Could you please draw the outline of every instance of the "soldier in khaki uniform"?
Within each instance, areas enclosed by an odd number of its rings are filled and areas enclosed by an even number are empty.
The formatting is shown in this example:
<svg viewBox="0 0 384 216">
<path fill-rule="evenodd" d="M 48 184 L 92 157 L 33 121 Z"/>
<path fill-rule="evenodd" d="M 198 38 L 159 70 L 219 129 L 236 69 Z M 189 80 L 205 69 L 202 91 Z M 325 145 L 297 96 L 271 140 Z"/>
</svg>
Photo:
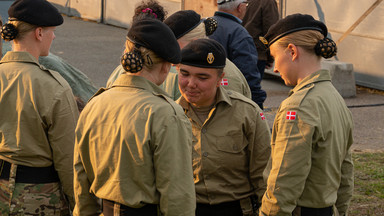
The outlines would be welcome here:
<svg viewBox="0 0 384 216">
<path fill-rule="evenodd" d="M 294 14 L 282 19 L 270 28 L 263 41 L 270 49 L 271 54 L 275 60 L 274 72 L 279 72 L 286 85 L 295 86 L 291 91 L 288 98 L 281 103 L 275 119 L 272 135 L 272 161 L 271 168 L 267 183 L 267 190 L 263 198 L 260 216 L 301 216 L 317 216 L 346 215 L 353 190 L 353 167 L 350 148 L 352 144 L 352 117 L 343 99 L 331 83 L 331 77 L 329 71 L 321 69 L 321 57 L 330 58 L 336 54 L 336 45 L 331 39 L 327 38 L 327 28 L 322 22 L 315 20 L 310 15 Z"/>
<path fill-rule="evenodd" d="M 177 102 L 181 105 L 192 124 L 193 140 L 193 169 L 197 203 L 196 216 L 215 215 L 227 216 L 246 215 L 253 215 L 260 203 L 266 185 L 263 179 L 263 172 L 270 155 L 270 134 L 267 122 L 260 108 L 250 99 L 236 92 L 224 89 L 220 84 L 221 80 L 224 75 L 223 70 L 226 60 L 224 48 L 216 41 L 209 39 L 200 39 L 190 42 L 182 51 L 182 61 L 179 67 L 179 84 L 182 96 Z"/>
<path fill-rule="evenodd" d="M 38 57 L 48 55 L 50 46 L 55 36 L 54 31 L 57 26 L 63 23 L 63 18 L 51 4 L 44 0 L 16 0 L 11 6 L 8 11 L 10 19 L 2 28 L 2 39 L 13 41 L 13 50 L 5 54 L 0 63 L 0 138 L 0 215 L 69 215 L 74 205 L 73 188 L 73 157 L 74 135 L 78 113 L 75 100 L 69 85 L 58 73 L 46 69 L 38 63 Z"/>
<path fill-rule="evenodd" d="M 211 35 L 215 31 L 217 27 L 217 21 L 212 18 L 205 19 L 201 19 L 201 16 L 192 10 L 182 10 L 184 11 L 179 11 L 173 14 L 164 21 L 172 30 L 178 40 L 181 49 L 192 41 L 197 39 L 208 38 L 207 36 Z M 224 69 L 224 76 L 220 84 L 227 90 L 235 91 L 240 93 L 247 97 L 247 98 L 251 98 L 251 91 L 247 82 L 247 81 L 241 71 L 230 60 L 226 59 L 226 63 Z M 178 86 L 174 86 L 173 88 L 178 89 Z"/>
<path fill-rule="evenodd" d="M 97 215 L 101 210 L 97 198 L 102 199 L 104 216 L 121 215 L 146 216 L 157 215 L 159 206 L 160 213 L 167 216 L 192 216 L 195 212 L 195 193 L 193 181 L 192 162 L 192 142 L 191 125 L 180 106 L 175 103 L 159 86 L 166 78 L 172 63 L 177 64 L 181 61 L 180 49 L 172 32 L 165 24 L 155 19 L 143 19 L 134 22 L 129 30 L 126 43 L 126 52 L 122 58 L 122 65 L 127 72 L 119 76 L 110 89 L 101 89 L 89 102 L 80 116 L 76 131 L 75 158 L 74 162 L 75 174 L 75 190 L 76 206 L 73 215 Z"/>
</svg>

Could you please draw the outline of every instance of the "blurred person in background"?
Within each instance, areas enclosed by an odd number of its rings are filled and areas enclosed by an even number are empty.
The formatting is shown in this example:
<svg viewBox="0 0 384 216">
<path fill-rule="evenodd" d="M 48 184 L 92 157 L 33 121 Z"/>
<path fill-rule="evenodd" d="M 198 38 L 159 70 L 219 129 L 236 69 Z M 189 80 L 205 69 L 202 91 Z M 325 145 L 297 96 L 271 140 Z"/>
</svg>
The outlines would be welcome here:
<svg viewBox="0 0 384 216">
<path fill-rule="evenodd" d="M 257 67 L 258 55 L 255 45 L 252 38 L 247 31 L 242 25 L 242 20 L 245 14 L 248 2 L 243 0 L 217 0 L 218 7 L 218 11 L 216 11 L 213 17 L 218 23 L 218 28 L 209 38 L 216 40 L 223 46 L 227 54 L 227 58 L 237 66 L 243 74 L 246 79 L 251 90 L 252 100 L 263 110 L 263 104 L 266 98 L 266 92 L 261 89 L 261 75 Z"/>
<path fill-rule="evenodd" d="M 242 24 L 246 29 L 252 37 L 256 47 L 257 48 L 258 58 L 257 66 L 263 80 L 265 68 L 270 68 L 273 63 L 273 59 L 270 55 L 265 46 L 259 39 L 260 36 L 264 36 L 267 32 L 270 27 L 279 20 L 279 14 L 277 4 L 275 0 L 249 0 L 245 15 L 243 19 L 242 18 L 243 23 Z"/>
</svg>

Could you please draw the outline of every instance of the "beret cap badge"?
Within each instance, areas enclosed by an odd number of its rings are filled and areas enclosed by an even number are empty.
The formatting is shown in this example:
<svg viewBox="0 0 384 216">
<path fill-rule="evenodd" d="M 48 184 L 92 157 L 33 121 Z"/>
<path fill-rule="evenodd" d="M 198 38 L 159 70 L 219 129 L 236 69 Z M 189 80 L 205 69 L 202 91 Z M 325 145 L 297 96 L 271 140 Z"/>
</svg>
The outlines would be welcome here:
<svg viewBox="0 0 384 216">
<path fill-rule="evenodd" d="M 268 41 L 262 36 L 259 36 L 259 39 L 263 44 L 268 45 Z"/>
<path fill-rule="evenodd" d="M 209 64 L 213 64 L 215 58 L 214 57 L 213 53 L 208 53 L 207 57 L 207 61 Z"/>
</svg>

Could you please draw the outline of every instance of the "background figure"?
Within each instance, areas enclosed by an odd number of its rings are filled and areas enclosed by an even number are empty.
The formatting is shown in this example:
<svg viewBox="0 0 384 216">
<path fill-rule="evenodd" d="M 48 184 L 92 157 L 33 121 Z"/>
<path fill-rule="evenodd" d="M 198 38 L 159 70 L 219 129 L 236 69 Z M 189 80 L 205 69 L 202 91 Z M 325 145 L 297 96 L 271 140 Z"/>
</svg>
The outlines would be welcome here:
<svg viewBox="0 0 384 216">
<path fill-rule="evenodd" d="M 133 22 L 136 18 L 141 18 L 148 17 L 157 19 L 163 22 L 165 19 L 167 15 L 167 11 L 165 11 L 163 6 L 160 5 L 158 1 L 154 0 L 144 0 L 135 8 L 133 17 L 132 18 Z"/>
<path fill-rule="evenodd" d="M 176 37 L 181 48 L 182 48 L 188 44 L 192 41 L 203 38 L 208 38 L 207 36 L 212 34 L 216 30 L 217 26 L 217 21 L 212 18 L 202 19 L 201 20 L 201 16 L 192 10 L 182 10 L 184 11 L 179 11 L 173 14 L 163 22 L 168 25 L 174 33 Z M 232 90 L 240 93 L 249 98 L 251 98 L 251 93 L 247 81 L 244 76 L 241 72 L 230 60 L 226 59 L 226 65 L 224 69 L 225 74 L 222 80 L 221 84 L 224 88 L 228 90 Z M 171 88 L 179 90 L 178 83 L 176 86 L 172 86 Z"/>
<path fill-rule="evenodd" d="M 213 17 L 218 21 L 218 28 L 209 38 L 216 40 L 225 48 L 228 59 L 232 61 L 240 70 L 244 75 L 250 87 L 252 95 L 252 100 L 258 104 L 261 109 L 263 109 L 263 103 L 266 98 L 266 92 L 261 89 L 261 76 L 258 70 L 257 65 L 258 58 L 257 51 L 252 38 L 247 31 L 241 24 L 241 20 L 244 16 L 246 11 L 247 2 L 243 0 L 218 0 L 218 10 Z"/>
<path fill-rule="evenodd" d="M 103 216 L 122 215 L 157 215 L 159 209 L 162 215 L 180 215 L 193 216 L 195 211 L 195 193 L 192 174 L 191 126 L 183 111 L 159 86 L 166 78 L 172 63 L 177 64 L 181 61 L 180 48 L 172 32 L 164 23 L 155 19 L 141 19 L 134 21 L 127 35 L 126 52 L 122 58 L 122 65 L 127 72 L 119 76 L 111 88 L 99 90 L 97 94 L 91 99 L 80 115 L 76 133 L 75 158 L 74 162 L 75 174 L 74 182 L 76 205 L 73 215 L 95 215 L 101 212 L 96 197 L 103 200 Z"/>
<path fill-rule="evenodd" d="M 242 24 L 246 29 L 252 37 L 258 52 L 258 60 L 257 65 L 262 79 L 263 77 L 266 66 L 271 68 L 273 61 L 270 55 L 267 51 L 266 47 L 259 39 L 260 36 L 264 36 L 267 32 L 271 25 L 277 22 L 279 18 L 279 14 L 277 4 L 275 0 L 249 0 L 246 12 Z"/>
<path fill-rule="evenodd" d="M 66 62 L 61 58 L 51 53 L 47 56 L 43 56 L 39 58 L 39 63 L 48 69 L 53 70 L 59 72 L 62 77 L 66 80 L 71 87 L 73 93 L 76 97 L 80 99 L 85 103 L 97 92 L 97 89 L 92 82 L 86 75 L 76 68 Z"/>
<path fill-rule="evenodd" d="M 182 96 L 177 102 L 181 105 L 192 124 L 193 142 L 192 150 L 194 179 L 196 191 L 196 216 L 203 216 L 219 215 L 224 216 L 233 216 L 254 215 L 264 193 L 266 185 L 263 179 L 263 173 L 270 155 L 270 130 L 261 109 L 250 99 L 234 91 L 227 91 L 220 84 L 224 74 L 223 70 L 226 60 L 225 49 L 217 42 L 210 39 L 199 39 L 191 42 L 182 49 L 182 60 L 179 66 L 179 85 Z"/>
<path fill-rule="evenodd" d="M 270 49 L 271 54 L 275 60 L 274 71 L 280 73 L 287 86 L 296 86 L 291 90 L 290 95 L 280 106 L 275 119 L 272 134 L 272 164 L 267 183 L 267 190 L 263 198 L 260 215 L 274 216 L 278 215 L 311 216 L 315 215 L 330 216 L 334 214 L 332 207 L 336 205 L 335 216 L 337 211 L 342 215 L 347 215 L 348 206 L 352 196 L 353 188 L 353 167 L 350 148 L 353 142 L 352 133 L 353 126 L 352 117 L 343 99 L 331 83 L 330 71 L 321 69 L 321 57 L 330 58 L 336 54 L 336 45 L 331 39 L 327 38 L 327 28 L 322 22 L 315 20 L 311 15 L 293 14 L 279 21 L 271 27 L 263 40 Z"/>
<path fill-rule="evenodd" d="M 137 19 L 146 18 L 152 18 L 157 19 L 163 22 L 167 14 L 163 7 L 155 0 L 143 0 L 135 9 L 135 13 L 132 19 L 133 21 Z M 161 88 L 163 88 L 173 100 L 178 99 L 181 95 L 179 89 L 178 90 L 177 72 L 175 68 L 171 67 L 170 73 L 168 75 L 165 81 L 161 84 Z M 125 71 L 120 64 L 112 73 L 108 79 L 106 86 L 107 88 L 111 87 L 113 83 L 121 74 L 126 72 Z"/>
<path fill-rule="evenodd" d="M 75 100 L 69 85 L 57 72 L 47 70 L 38 63 L 38 57 L 48 55 L 51 44 L 55 36 L 54 32 L 55 28 L 63 23 L 63 18 L 54 6 L 44 0 L 16 0 L 8 10 L 10 21 L 3 26 L 1 34 L 2 38 L 7 41 L 13 41 L 13 50 L 6 53 L 0 62 L 0 111 L 1 115 L 0 128 L 0 161 L 1 165 L 0 186 L 0 210 L 2 215 L 70 215 L 70 208 L 74 207 L 73 188 L 73 157 L 74 135 L 78 113 Z"/>
</svg>

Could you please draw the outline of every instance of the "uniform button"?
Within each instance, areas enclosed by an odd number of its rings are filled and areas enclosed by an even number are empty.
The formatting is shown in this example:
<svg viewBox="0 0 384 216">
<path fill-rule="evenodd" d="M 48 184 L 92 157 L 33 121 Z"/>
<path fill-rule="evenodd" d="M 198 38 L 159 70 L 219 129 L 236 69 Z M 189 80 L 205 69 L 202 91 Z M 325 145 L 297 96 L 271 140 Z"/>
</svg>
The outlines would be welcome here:
<svg viewBox="0 0 384 216">
<path fill-rule="evenodd" d="M 239 149 L 237 145 L 234 145 L 233 148 L 233 150 L 237 151 Z"/>
<path fill-rule="evenodd" d="M 202 129 L 202 133 L 206 134 L 205 133 L 208 131 L 206 130 L 208 129 L 204 128 Z"/>
<path fill-rule="evenodd" d="M 230 91 L 228 91 L 227 94 L 230 95 L 233 93 Z"/>
<path fill-rule="evenodd" d="M 214 194 L 213 196 L 212 194 L 211 199 L 215 199 L 216 198 Z"/>
<path fill-rule="evenodd" d="M 204 152 L 203 155 L 204 157 L 208 157 L 208 152 Z"/>
</svg>

